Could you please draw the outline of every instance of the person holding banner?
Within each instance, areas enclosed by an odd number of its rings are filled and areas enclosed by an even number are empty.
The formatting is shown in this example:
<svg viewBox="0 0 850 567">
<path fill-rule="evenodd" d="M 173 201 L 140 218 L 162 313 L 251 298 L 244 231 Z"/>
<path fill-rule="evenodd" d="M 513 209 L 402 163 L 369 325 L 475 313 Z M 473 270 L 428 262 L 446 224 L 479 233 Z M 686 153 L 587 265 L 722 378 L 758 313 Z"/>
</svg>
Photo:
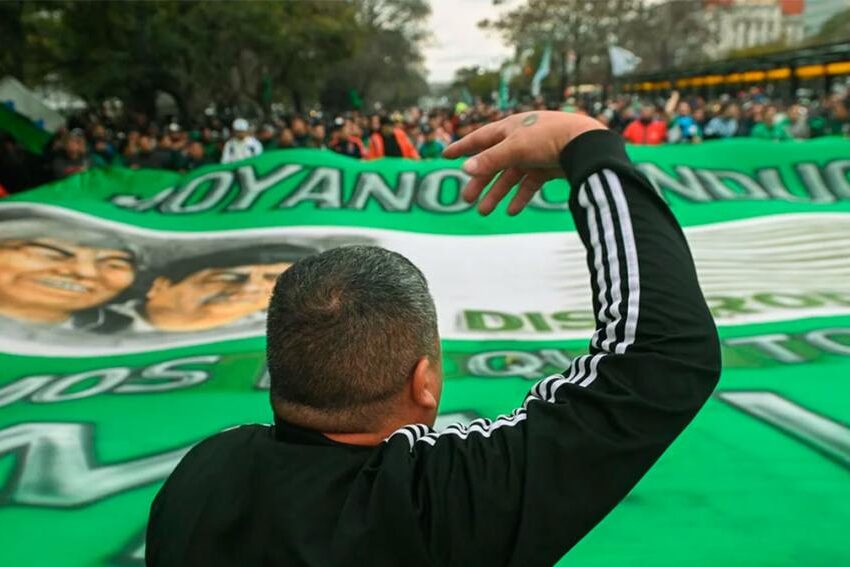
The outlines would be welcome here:
<svg viewBox="0 0 850 567">
<path fill-rule="evenodd" d="M 420 157 L 417 150 L 412 143 L 405 132 L 393 122 L 392 118 L 385 116 L 380 116 L 379 129 L 372 134 L 369 139 L 369 145 L 367 159 L 377 159 L 385 157 L 402 157 L 410 159 L 419 159 Z"/>
<path fill-rule="evenodd" d="M 506 415 L 433 431 L 444 383 L 435 305 L 423 274 L 402 255 L 372 246 L 339 247 L 298 261 L 278 278 L 268 310 L 267 357 L 274 425 L 248 425 L 227 430 L 197 444 L 171 474 L 151 506 L 145 557 L 150 566 L 190 565 L 551 566 L 601 521 L 629 492 L 687 426 L 712 393 L 720 374 L 720 351 L 715 325 L 702 295 L 687 242 L 671 211 L 626 155 L 620 137 L 586 116 L 533 111 L 487 125 L 447 148 L 446 157 L 472 156 L 463 167 L 471 177 L 462 194 L 486 216 L 518 186 L 507 207 L 508 214 L 519 214 L 546 180 L 567 175 L 572 189 L 569 208 L 587 255 L 596 327 L 585 355 L 575 358 L 564 372 L 537 381 L 519 407 Z"/>
</svg>

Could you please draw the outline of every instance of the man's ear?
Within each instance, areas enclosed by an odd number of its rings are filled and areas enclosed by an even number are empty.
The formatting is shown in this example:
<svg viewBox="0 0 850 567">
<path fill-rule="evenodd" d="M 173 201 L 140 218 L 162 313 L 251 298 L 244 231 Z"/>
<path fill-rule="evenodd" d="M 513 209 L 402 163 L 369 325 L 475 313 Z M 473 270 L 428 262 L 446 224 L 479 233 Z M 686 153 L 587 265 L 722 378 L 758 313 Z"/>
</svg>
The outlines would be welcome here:
<svg viewBox="0 0 850 567">
<path fill-rule="evenodd" d="M 414 368 L 411 379 L 411 394 L 415 404 L 425 409 L 436 410 L 439 404 L 440 390 L 440 386 L 438 378 L 439 373 L 435 367 L 433 362 L 426 356 L 422 356 L 417 362 Z"/>
</svg>

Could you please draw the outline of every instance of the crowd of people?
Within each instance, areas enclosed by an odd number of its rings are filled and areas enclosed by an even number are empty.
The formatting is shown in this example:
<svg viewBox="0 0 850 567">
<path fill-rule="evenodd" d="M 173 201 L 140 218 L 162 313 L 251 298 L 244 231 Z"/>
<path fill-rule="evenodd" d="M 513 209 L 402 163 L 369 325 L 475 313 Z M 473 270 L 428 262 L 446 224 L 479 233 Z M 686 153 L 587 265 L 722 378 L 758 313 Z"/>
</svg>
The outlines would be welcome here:
<svg viewBox="0 0 850 567">
<path fill-rule="evenodd" d="M 389 113 L 347 112 L 332 116 L 315 110 L 308 113 L 274 116 L 253 124 L 244 118 L 229 116 L 208 116 L 188 123 L 174 116 L 160 122 L 139 114 L 117 117 L 105 112 L 85 112 L 69 119 L 69 127 L 56 133 L 40 156 L 24 151 L 10 136 L 0 133 L 0 191 L 15 192 L 95 167 L 155 168 L 186 172 L 207 164 L 233 162 L 273 150 L 304 148 L 324 149 L 356 159 L 399 157 L 411 159 L 437 159 L 448 144 L 507 114 L 535 109 L 555 109 L 592 115 L 633 144 L 698 143 L 707 140 L 747 137 L 777 141 L 850 134 L 846 97 L 837 94 L 786 104 L 756 89 L 734 96 L 724 96 L 709 100 L 699 96 L 687 96 L 674 92 L 667 100 L 619 94 L 604 101 L 572 96 L 557 104 L 548 104 L 541 99 L 506 112 L 484 102 L 426 111 L 416 107 Z"/>
<path fill-rule="evenodd" d="M 699 97 L 692 98 L 682 97 L 675 91 L 663 105 L 645 101 L 637 105 L 630 101 L 622 99 L 611 101 L 597 117 L 612 128 L 621 132 L 627 142 L 634 144 L 699 143 L 703 141 L 741 137 L 780 141 L 827 136 L 845 136 L 850 134 L 850 121 L 848 117 L 847 101 L 844 96 L 831 95 L 813 101 L 801 100 L 788 105 L 771 99 L 756 91 L 748 96 L 736 97 L 723 97 L 709 101 Z"/>
</svg>

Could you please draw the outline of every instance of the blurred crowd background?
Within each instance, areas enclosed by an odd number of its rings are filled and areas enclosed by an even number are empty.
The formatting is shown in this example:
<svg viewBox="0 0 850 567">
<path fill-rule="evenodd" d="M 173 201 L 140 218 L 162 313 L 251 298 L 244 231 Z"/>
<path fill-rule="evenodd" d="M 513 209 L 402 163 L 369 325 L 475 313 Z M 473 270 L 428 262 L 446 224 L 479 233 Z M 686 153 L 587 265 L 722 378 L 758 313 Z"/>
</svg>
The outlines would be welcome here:
<svg viewBox="0 0 850 567">
<path fill-rule="evenodd" d="M 425 52 L 435 39 L 452 44 L 451 18 L 429 18 L 438 3 L 448 15 L 469 7 L 425 0 L 338 0 L 290 2 L 103 2 L 12 0 L 0 3 L 0 92 L 8 80 L 61 114 L 61 122 L 42 131 L 37 146 L 24 134 L 16 113 L 28 114 L 0 93 L 0 125 L 0 194 L 10 194 L 96 167 L 154 168 L 186 172 L 211 163 L 230 162 L 272 151 L 312 147 L 362 160 L 389 157 L 433 160 L 451 142 L 484 125 L 514 113 L 532 110 L 579 112 L 594 116 L 633 144 L 693 144 L 732 138 L 753 138 L 781 142 L 827 136 L 847 136 L 850 75 L 850 0 L 474 0 L 481 7 L 465 26 L 498 39 L 514 52 L 495 65 L 458 65 L 450 82 L 429 80 Z"/>
<path fill-rule="evenodd" d="M 164 169 L 184 172 L 213 163 L 237 161 L 268 151 L 302 148 L 322 149 L 357 159 L 400 157 L 412 159 L 438 159 L 446 146 L 482 126 L 516 112 L 551 110 L 589 114 L 619 133 L 631 144 L 692 144 L 734 138 L 749 138 L 778 141 L 850 135 L 850 122 L 845 95 L 833 94 L 786 104 L 755 88 L 737 95 L 706 100 L 700 96 L 684 96 L 676 92 L 666 99 L 623 95 L 601 100 L 590 97 L 571 97 L 555 103 L 540 99 L 505 110 L 481 101 L 427 110 L 415 105 L 389 113 L 366 113 L 355 109 L 331 115 L 316 109 L 305 114 L 279 114 L 257 123 L 231 114 L 187 119 L 175 115 L 161 122 L 139 113 L 116 117 L 106 109 L 78 113 L 53 135 L 42 155 L 31 154 L 9 137 L 0 134 L 0 183 L 11 193 L 93 168 L 109 166 Z"/>
</svg>

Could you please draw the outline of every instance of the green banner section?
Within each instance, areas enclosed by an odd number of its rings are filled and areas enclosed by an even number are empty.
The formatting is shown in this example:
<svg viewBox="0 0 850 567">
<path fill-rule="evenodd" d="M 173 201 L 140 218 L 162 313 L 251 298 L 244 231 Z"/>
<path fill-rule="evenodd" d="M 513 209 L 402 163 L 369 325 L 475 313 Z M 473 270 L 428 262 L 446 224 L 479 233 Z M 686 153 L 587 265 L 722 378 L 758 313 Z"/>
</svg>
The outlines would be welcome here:
<svg viewBox="0 0 850 567">
<path fill-rule="evenodd" d="M 425 271 L 437 303 L 447 379 L 440 425 L 510 412 L 536 379 L 561 370 L 584 351 L 593 326 L 585 255 L 565 208 L 567 184 L 551 181 L 526 213 L 511 219 L 501 210 L 484 219 L 458 197 L 465 178 L 457 162 L 355 161 L 321 150 L 271 151 L 250 161 L 204 168 L 184 177 L 164 171 L 94 170 L 0 202 L 0 512 L 2 565 L 141 565 L 147 508 L 162 481 L 194 442 L 237 423 L 270 422 L 263 348 L 264 311 L 274 276 L 301 257 L 344 244 L 374 244 L 400 251 Z M 847 562 L 850 488 L 850 180 L 850 141 L 830 139 L 778 144 L 745 140 L 686 147 L 630 148 L 632 156 L 670 204 L 691 245 L 705 295 L 720 327 L 725 368 L 718 391 L 697 419 L 624 502 L 562 561 L 562 565 L 718 565 L 833 565 Z"/>
<path fill-rule="evenodd" d="M 40 128 L 25 116 L 13 110 L 5 105 L 0 104 L 0 131 L 5 132 L 12 136 L 20 145 L 29 151 L 37 154 L 41 154 L 45 146 L 51 137 L 50 133 Z"/>
</svg>

